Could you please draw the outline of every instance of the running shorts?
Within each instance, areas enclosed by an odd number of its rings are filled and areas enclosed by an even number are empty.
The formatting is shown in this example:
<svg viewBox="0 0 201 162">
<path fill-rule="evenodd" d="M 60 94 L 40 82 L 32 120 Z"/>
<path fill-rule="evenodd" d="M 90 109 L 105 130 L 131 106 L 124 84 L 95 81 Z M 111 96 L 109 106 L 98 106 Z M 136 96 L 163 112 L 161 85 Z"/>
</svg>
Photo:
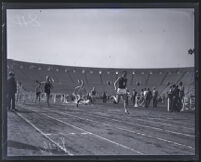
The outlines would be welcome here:
<svg viewBox="0 0 201 162">
<path fill-rule="evenodd" d="M 118 88 L 117 90 L 117 94 L 120 95 L 126 95 L 127 94 L 127 90 L 125 89 Z"/>
</svg>

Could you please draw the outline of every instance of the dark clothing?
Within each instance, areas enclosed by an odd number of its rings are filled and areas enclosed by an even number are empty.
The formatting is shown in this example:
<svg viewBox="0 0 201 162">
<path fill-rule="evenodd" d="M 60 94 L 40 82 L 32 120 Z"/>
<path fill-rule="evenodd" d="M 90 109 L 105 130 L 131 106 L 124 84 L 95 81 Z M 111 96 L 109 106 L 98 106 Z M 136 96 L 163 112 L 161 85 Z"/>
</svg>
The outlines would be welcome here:
<svg viewBox="0 0 201 162">
<path fill-rule="evenodd" d="M 36 96 L 40 96 L 41 92 L 36 92 Z"/>
<path fill-rule="evenodd" d="M 173 89 L 172 87 L 168 93 L 169 103 L 169 111 L 172 112 L 173 110 Z"/>
<path fill-rule="evenodd" d="M 119 82 L 119 88 L 121 89 L 125 89 L 126 88 L 127 80 L 126 78 L 120 77 Z"/>
<path fill-rule="evenodd" d="M 8 94 L 8 108 L 9 110 L 14 109 L 15 109 L 15 94 Z M 11 107 L 12 104 L 12 109 Z"/>
<path fill-rule="evenodd" d="M 94 97 L 96 95 L 96 91 L 94 90 L 93 89 L 91 93 Z"/>
<path fill-rule="evenodd" d="M 182 103 L 180 97 L 179 98 L 180 92 L 181 91 L 177 88 L 179 87 L 175 87 L 173 91 L 173 95 L 172 106 L 172 110 L 178 112 L 180 111 L 182 107 Z"/>
<path fill-rule="evenodd" d="M 9 77 L 7 81 L 7 84 L 8 88 L 7 86 L 8 94 L 15 94 L 17 91 L 17 85 L 16 81 L 14 77 Z"/>
<path fill-rule="evenodd" d="M 157 99 L 158 95 L 158 91 L 156 90 L 154 90 L 153 93 L 153 107 L 157 107 L 157 101 L 158 103 Z"/>
<path fill-rule="evenodd" d="M 107 99 L 106 93 L 104 91 L 103 96 L 103 103 L 106 103 Z"/>
<path fill-rule="evenodd" d="M 152 93 L 149 89 L 147 96 L 148 101 L 147 106 L 149 107 L 150 102 L 152 98 Z"/>
<path fill-rule="evenodd" d="M 135 91 L 133 91 L 131 99 L 134 107 L 136 99 L 137 92 Z"/>
<path fill-rule="evenodd" d="M 184 95 L 184 86 L 179 86 L 179 95 L 180 99 L 183 99 Z"/>
<path fill-rule="evenodd" d="M 44 88 L 45 93 L 49 95 L 50 93 L 50 89 L 52 88 L 52 84 L 50 82 L 46 82 Z"/>
<path fill-rule="evenodd" d="M 17 86 L 15 78 L 12 76 L 13 77 L 9 77 L 7 81 L 7 91 L 8 89 L 7 94 L 8 99 L 7 97 L 8 100 L 7 103 L 8 101 L 7 105 L 10 110 L 11 108 L 11 103 L 12 105 L 12 109 L 15 109 L 15 94 L 17 91 Z"/>
</svg>

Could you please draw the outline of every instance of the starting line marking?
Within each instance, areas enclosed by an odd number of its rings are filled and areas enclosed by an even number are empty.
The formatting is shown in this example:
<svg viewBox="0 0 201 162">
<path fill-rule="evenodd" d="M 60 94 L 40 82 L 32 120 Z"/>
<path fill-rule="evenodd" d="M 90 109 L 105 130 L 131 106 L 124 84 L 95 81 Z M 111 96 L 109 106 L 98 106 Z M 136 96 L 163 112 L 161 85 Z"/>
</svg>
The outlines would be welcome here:
<svg viewBox="0 0 201 162">
<path fill-rule="evenodd" d="M 59 144 L 53 140 L 47 135 L 44 133 L 38 128 L 30 121 L 22 115 L 16 112 L 16 114 L 20 117 L 26 122 L 39 132 L 40 134 L 53 143 L 57 146 L 63 151 L 69 155 L 71 156 L 74 154 L 71 153 Z"/>
</svg>

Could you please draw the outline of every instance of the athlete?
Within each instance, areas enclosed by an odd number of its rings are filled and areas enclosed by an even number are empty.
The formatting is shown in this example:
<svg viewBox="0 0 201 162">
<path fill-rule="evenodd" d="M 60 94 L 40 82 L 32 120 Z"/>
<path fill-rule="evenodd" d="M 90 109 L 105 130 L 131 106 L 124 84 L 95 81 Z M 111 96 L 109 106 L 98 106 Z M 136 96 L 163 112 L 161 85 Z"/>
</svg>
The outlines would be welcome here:
<svg viewBox="0 0 201 162">
<path fill-rule="evenodd" d="M 94 86 L 90 93 L 91 101 L 92 104 L 94 104 L 96 95 L 96 91 Z"/>
<path fill-rule="evenodd" d="M 78 84 L 81 84 L 77 86 L 76 86 L 74 90 L 73 94 L 75 97 L 76 103 L 76 107 L 78 107 L 79 103 L 82 101 L 84 101 L 84 98 L 86 94 L 86 89 L 84 87 L 84 81 L 82 80 L 78 80 Z"/>
<path fill-rule="evenodd" d="M 42 89 L 41 88 L 41 83 L 40 82 L 36 80 L 37 85 L 35 89 L 36 90 L 36 94 L 35 103 L 37 102 L 37 99 L 40 104 L 40 97 Z"/>
<path fill-rule="evenodd" d="M 128 72 L 124 71 L 123 70 L 122 75 L 123 76 L 119 77 L 118 78 L 114 83 L 114 88 L 117 94 L 116 97 L 114 95 L 113 98 L 115 101 L 115 103 L 119 103 L 121 97 L 123 98 L 124 102 L 124 107 L 125 113 L 126 113 L 130 114 L 129 113 L 127 109 L 127 104 L 128 106 L 127 99 L 127 87 L 126 89 L 127 81 L 127 73 Z M 118 83 L 118 87 L 117 89 L 117 85 Z"/>
<path fill-rule="evenodd" d="M 53 78 L 49 77 L 51 76 L 46 76 L 46 81 L 41 82 L 41 84 L 44 84 L 44 91 L 46 94 L 46 99 L 48 107 L 50 106 L 49 101 L 51 90 L 53 88 L 53 84 L 54 82 Z"/>
</svg>

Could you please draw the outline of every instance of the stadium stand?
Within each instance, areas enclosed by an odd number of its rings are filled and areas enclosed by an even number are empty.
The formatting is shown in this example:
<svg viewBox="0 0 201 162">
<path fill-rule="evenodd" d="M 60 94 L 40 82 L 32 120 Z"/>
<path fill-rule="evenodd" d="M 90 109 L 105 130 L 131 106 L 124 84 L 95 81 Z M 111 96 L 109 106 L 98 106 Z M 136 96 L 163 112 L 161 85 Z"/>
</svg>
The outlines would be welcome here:
<svg viewBox="0 0 201 162">
<path fill-rule="evenodd" d="M 79 67 L 65 66 L 53 65 L 34 63 L 25 62 L 8 59 L 7 64 L 8 71 L 14 71 L 16 75 L 17 80 L 22 82 L 24 88 L 28 91 L 35 91 L 35 81 L 37 80 L 41 81 L 45 80 L 45 76 L 49 75 L 55 79 L 53 93 L 66 93 L 70 94 L 78 83 L 77 82 L 78 79 L 83 79 L 86 84 L 85 84 L 87 91 L 90 91 L 94 86 L 99 94 L 101 94 L 105 91 L 109 94 L 114 94 L 114 89 L 113 84 L 119 75 L 120 76 L 122 71 L 125 70 L 128 72 L 128 88 L 130 93 L 134 87 L 138 92 L 143 88 L 151 88 L 156 87 L 160 94 L 166 94 L 169 87 L 167 83 L 177 83 L 181 80 L 185 86 L 185 93 L 188 94 L 194 93 L 195 90 L 194 85 L 194 67 L 186 68 L 180 68 L 158 69 L 113 69 L 99 68 Z"/>
</svg>

